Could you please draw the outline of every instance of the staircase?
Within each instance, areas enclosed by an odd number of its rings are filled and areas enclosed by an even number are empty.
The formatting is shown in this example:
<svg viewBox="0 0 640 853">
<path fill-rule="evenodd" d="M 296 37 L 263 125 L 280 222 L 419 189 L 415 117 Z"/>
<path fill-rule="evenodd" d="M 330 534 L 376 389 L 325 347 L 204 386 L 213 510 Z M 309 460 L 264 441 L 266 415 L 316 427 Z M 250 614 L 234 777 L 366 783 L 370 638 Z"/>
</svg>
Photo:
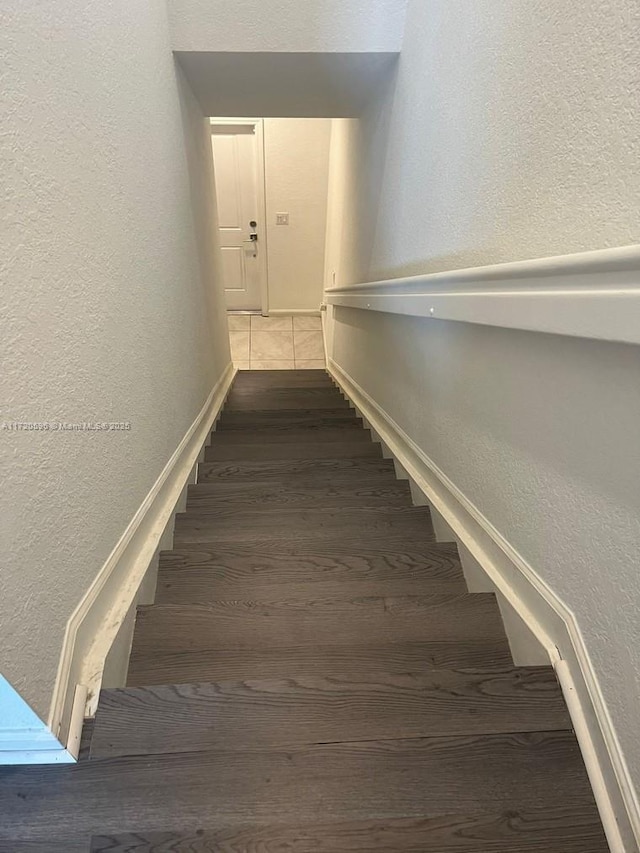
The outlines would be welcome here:
<svg viewBox="0 0 640 853">
<path fill-rule="evenodd" d="M 88 760 L 60 777 L 51 807 L 34 786 L 29 792 L 40 822 L 47 820 L 52 839 L 69 837 L 69 824 L 93 837 L 91 851 L 240 851 L 454 853 L 602 853 L 608 849 L 564 702 L 551 667 L 514 667 L 494 596 L 467 593 L 455 545 L 436 543 L 427 507 L 412 507 L 409 490 L 324 371 L 240 372 L 175 529 L 174 550 L 161 555 L 156 603 L 138 610 L 127 688 L 102 691 Z M 73 818 L 60 809 L 66 792 L 73 801 Z"/>
</svg>

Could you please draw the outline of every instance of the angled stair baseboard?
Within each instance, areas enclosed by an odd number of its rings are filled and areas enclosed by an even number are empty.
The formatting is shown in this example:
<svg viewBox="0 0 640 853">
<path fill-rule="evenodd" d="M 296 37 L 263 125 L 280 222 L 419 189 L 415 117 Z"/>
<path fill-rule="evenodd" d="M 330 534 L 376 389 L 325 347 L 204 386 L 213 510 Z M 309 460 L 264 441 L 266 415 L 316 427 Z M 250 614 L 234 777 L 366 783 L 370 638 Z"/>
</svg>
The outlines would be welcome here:
<svg viewBox="0 0 640 853">
<path fill-rule="evenodd" d="M 127 617 L 156 554 L 161 541 L 177 510 L 181 497 L 186 490 L 190 476 L 223 406 L 236 372 L 230 363 L 212 390 L 203 406 L 84 596 L 69 619 L 66 629 L 48 723 L 50 731 L 71 751 L 79 744 L 83 715 L 73 703 L 80 685 L 92 708 L 96 704 L 106 658 L 120 629 Z M 36 757 L 30 763 L 39 763 Z"/>
<path fill-rule="evenodd" d="M 467 549 L 486 573 L 491 582 L 515 610 L 546 650 L 562 687 L 593 789 L 612 853 L 632 853 L 640 848 L 640 805 L 576 617 L 535 571 L 382 407 L 334 360 L 328 358 L 328 371 L 374 436 L 381 441 L 384 457 L 393 459 L 408 476 L 413 491 L 417 488 L 453 532 L 457 541 Z"/>
</svg>

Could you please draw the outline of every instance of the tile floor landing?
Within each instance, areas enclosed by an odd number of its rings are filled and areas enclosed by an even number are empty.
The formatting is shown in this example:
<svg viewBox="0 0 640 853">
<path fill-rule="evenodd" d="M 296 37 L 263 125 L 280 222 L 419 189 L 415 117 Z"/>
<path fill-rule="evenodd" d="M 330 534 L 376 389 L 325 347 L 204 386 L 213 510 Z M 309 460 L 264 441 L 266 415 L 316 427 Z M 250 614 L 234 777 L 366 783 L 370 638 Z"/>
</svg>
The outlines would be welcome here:
<svg viewBox="0 0 640 853">
<path fill-rule="evenodd" d="M 321 369 L 325 367 L 325 359 L 322 329 L 320 316 L 294 315 L 281 315 L 270 317 L 255 315 L 228 314 L 232 360 L 237 369 Z"/>
</svg>

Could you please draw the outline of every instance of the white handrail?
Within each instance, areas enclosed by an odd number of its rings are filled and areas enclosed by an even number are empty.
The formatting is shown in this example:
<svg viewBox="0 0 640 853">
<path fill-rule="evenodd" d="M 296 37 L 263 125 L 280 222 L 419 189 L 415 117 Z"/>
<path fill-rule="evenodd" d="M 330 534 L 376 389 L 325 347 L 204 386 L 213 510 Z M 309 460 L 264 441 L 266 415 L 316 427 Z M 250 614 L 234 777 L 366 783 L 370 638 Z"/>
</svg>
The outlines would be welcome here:
<svg viewBox="0 0 640 853">
<path fill-rule="evenodd" d="M 353 308 L 456 322 L 461 322 L 636 344 L 640 344 L 640 244 L 624 247 L 442 272 L 332 288 L 325 292 L 326 303 L 339 307 Z"/>
</svg>

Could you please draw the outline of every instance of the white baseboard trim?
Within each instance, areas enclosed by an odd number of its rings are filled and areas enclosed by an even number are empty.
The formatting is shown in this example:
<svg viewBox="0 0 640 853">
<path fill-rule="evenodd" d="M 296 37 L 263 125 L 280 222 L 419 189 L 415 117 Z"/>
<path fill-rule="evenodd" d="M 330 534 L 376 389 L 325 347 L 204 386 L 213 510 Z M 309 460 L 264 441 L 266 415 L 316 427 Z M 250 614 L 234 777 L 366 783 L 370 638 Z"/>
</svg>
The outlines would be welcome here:
<svg viewBox="0 0 640 853">
<path fill-rule="evenodd" d="M 320 309 L 297 309 L 270 309 L 267 316 L 297 315 L 296 316 L 320 316 Z"/>
<path fill-rule="evenodd" d="M 491 581 L 528 626 L 547 651 L 563 690 L 612 853 L 631 853 L 640 849 L 640 808 L 631 778 L 582 635 L 574 614 L 482 514 L 386 412 L 331 357 L 328 361 L 328 370 L 345 395 L 378 435 L 383 445 L 442 517 L 481 566 Z"/>
<path fill-rule="evenodd" d="M 222 407 L 236 372 L 233 365 L 229 364 L 207 399 L 203 407 L 176 449 L 67 623 L 48 721 L 50 732 L 59 739 L 59 750 L 68 751 L 72 756 L 78 745 L 86 703 L 93 701 L 99 688 L 106 656 L 132 604 L 156 552 L 165 529 L 172 519 L 184 487 Z M 78 710 L 78 695 L 84 697 Z"/>
</svg>

